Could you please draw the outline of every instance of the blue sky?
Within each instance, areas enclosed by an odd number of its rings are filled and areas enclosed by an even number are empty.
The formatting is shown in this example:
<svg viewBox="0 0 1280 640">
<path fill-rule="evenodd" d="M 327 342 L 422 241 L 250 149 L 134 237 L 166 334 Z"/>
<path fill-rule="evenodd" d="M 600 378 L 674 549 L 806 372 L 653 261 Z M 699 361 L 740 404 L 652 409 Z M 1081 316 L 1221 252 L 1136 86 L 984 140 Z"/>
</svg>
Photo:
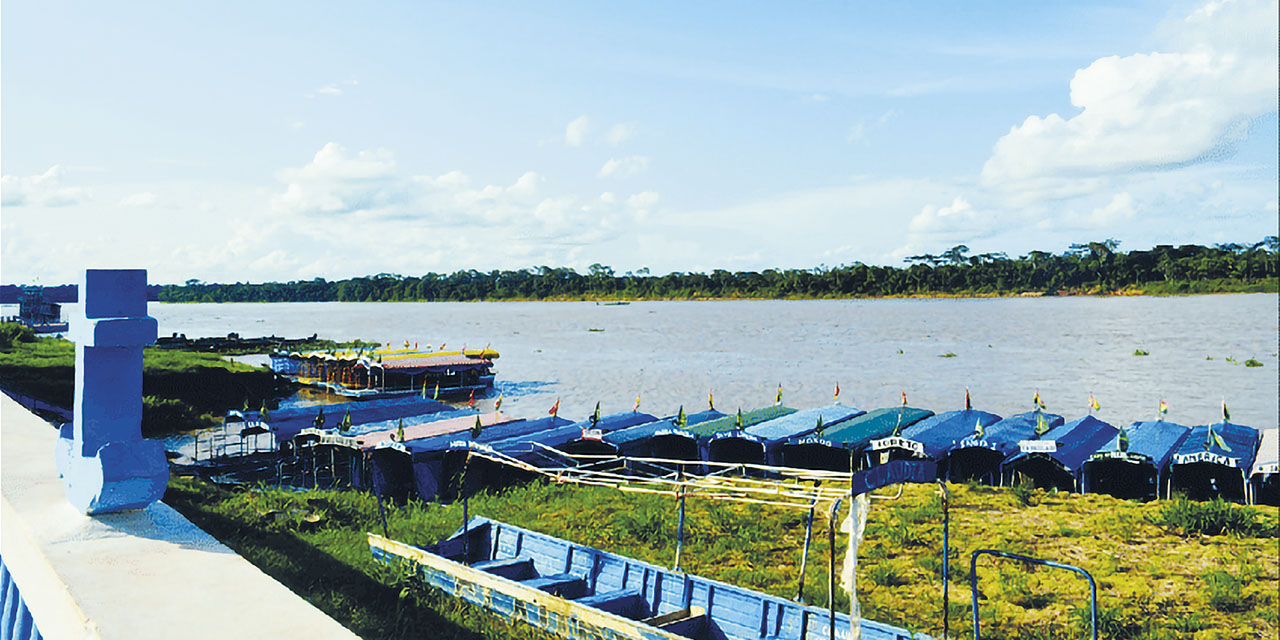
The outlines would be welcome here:
<svg viewBox="0 0 1280 640">
<path fill-rule="evenodd" d="M 728 3 L 395 4 L 391 3 L 5 3 L 0 23 L 3 282 L 69 283 L 85 267 L 145 267 L 152 282 L 288 280 L 393 273 L 605 264 L 621 272 L 648 267 L 654 272 L 790 268 L 853 263 L 900 264 L 903 256 L 966 244 L 976 251 L 1064 250 L 1069 243 L 1116 237 L 1129 250 L 1164 243 L 1253 242 L 1277 231 L 1277 3 L 1217 0 L 1185 3 L 842 3 L 805 5 Z"/>
</svg>

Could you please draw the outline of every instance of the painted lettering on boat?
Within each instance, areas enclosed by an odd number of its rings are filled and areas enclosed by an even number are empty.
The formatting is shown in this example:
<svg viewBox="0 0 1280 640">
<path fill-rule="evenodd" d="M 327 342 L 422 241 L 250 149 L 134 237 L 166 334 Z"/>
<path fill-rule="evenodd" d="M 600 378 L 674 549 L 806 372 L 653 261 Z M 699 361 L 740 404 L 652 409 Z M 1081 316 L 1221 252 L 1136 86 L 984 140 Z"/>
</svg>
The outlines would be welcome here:
<svg viewBox="0 0 1280 640">
<path fill-rule="evenodd" d="M 1018 443 L 1019 449 L 1024 453 L 1056 453 L 1058 449 L 1057 441 L 1048 440 L 1023 440 Z"/>
<path fill-rule="evenodd" d="M 925 455 L 923 443 L 900 437 L 895 436 L 871 441 L 870 446 L 870 450 L 882 450 L 894 448 L 907 450 L 921 456 Z"/>
<path fill-rule="evenodd" d="M 1207 451 L 1203 451 L 1189 454 L 1178 454 L 1174 456 L 1174 464 L 1189 464 L 1201 462 L 1205 462 L 1233 467 L 1239 466 L 1239 459 L 1224 456 Z"/>
</svg>

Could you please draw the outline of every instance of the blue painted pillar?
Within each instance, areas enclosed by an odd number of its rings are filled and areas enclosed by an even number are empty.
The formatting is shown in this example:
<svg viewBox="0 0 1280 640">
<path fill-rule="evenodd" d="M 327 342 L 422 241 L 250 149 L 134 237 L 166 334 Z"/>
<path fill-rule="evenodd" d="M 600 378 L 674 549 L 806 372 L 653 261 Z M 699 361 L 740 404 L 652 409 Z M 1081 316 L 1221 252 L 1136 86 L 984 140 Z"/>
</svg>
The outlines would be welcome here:
<svg viewBox="0 0 1280 640">
<path fill-rule="evenodd" d="M 143 346 L 156 342 L 158 322 L 146 314 L 146 270 L 86 270 L 79 286 L 80 314 L 71 319 L 70 337 L 76 344 L 74 422 L 63 426 L 56 453 L 59 473 L 63 477 L 68 499 L 78 511 L 91 515 L 145 507 L 163 496 L 169 475 L 162 443 L 141 438 Z"/>
</svg>

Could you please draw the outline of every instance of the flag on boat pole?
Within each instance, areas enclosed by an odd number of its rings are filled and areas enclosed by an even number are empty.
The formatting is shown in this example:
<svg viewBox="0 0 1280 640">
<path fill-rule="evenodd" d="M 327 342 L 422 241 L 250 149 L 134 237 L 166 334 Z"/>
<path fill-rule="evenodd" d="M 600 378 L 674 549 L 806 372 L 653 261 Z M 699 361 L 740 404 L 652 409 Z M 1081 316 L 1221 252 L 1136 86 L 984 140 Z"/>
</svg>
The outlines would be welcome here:
<svg viewBox="0 0 1280 640">
<path fill-rule="evenodd" d="M 1096 399 L 1092 392 L 1090 392 L 1088 403 L 1089 411 L 1090 416 L 1093 411 L 1100 410 L 1100 403 Z"/>
<path fill-rule="evenodd" d="M 1224 397 L 1221 404 L 1222 410 L 1222 419 L 1224 424 L 1230 422 L 1230 413 L 1225 401 Z"/>
<path fill-rule="evenodd" d="M 397 442 L 404 442 L 405 438 L 403 418 L 402 417 L 398 422 L 396 437 Z"/>
<path fill-rule="evenodd" d="M 481 415 L 477 414 L 475 422 L 470 432 L 473 439 L 477 438 L 481 435 L 483 427 L 480 416 Z"/>
<path fill-rule="evenodd" d="M 269 420 L 269 413 L 268 408 L 265 399 L 260 409 L 260 421 L 266 424 Z"/>
<path fill-rule="evenodd" d="M 902 406 L 906 406 L 908 404 L 907 395 L 904 388 L 902 391 L 901 389 L 901 404 Z"/>
<path fill-rule="evenodd" d="M 425 400 L 427 396 L 427 382 L 425 378 L 424 378 L 422 387 L 421 396 Z"/>
<path fill-rule="evenodd" d="M 1038 411 L 1036 413 L 1036 419 L 1035 434 L 1037 438 L 1041 437 L 1050 430 L 1048 423 L 1042 412 Z"/>
<path fill-rule="evenodd" d="M 503 398 L 503 394 L 500 392 L 499 398 L 496 400 L 494 410 L 495 412 L 500 410 Z"/>
<path fill-rule="evenodd" d="M 324 427 L 325 419 L 323 407 L 321 407 L 318 412 L 317 416 L 313 421 L 313 427 L 318 429 L 322 429 Z"/>
<path fill-rule="evenodd" d="M 782 386 L 779 382 L 777 389 L 775 397 L 775 406 L 781 406 L 782 402 Z"/>
<path fill-rule="evenodd" d="M 824 424 L 823 419 L 820 414 L 817 419 L 816 427 L 814 435 L 818 437 L 822 437 L 824 429 Z"/>
<path fill-rule="evenodd" d="M 1043 410 L 1047 409 L 1047 407 L 1039 395 L 1038 390 L 1036 390 L 1033 397 L 1033 403 L 1034 407 L 1038 410 Z"/>
<path fill-rule="evenodd" d="M 475 399 L 475 390 L 472 388 L 468 402 L 468 407 L 475 408 L 476 404 Z"/>
<path fill-rule="evenodd" d="M 550 416 L 556 417 L 558 413 L 558 410 L 560 402 L 560 398 L 558 398 L 548 412 Z"/>
<path fill-rule="evenodd" d="M 966 386 L 965 393 L 965 410 L 967 411 L 972 410 L 971 396 L 968 388 Z"/>
<path fill-rule="evenodd" d="M 974 434 L 972 435 L 976 438 L 982 438 L 985 433 L 985 428 L 980 418 L 976 420 Z"/>
<path fill-rule="evenodd" d="M 712 391 L 708 391 L 708 404 L 709 410 L 714 411 L 714 401 Z"/>
<path fill-rule="evenodd" d="M 1159 402 L 1157 421 L 1162 421 L 1164 416 L 1168 413 L 1170 407 L 1167 402 L 1163 398 Z"/>
<path fill-rule="evenodd" d="M 681 405 L 678 412 L 675 422 L 675 426 L 684 429 L 687 425 L 687 416 L 683 408 L 683 405 Z"/>
<path fill-rule="evenodd" d="M 352 425 L 352 421 L 350 413 L 350 409 L 347 410 L 343 418 L 339 423 L 339 431 L 345 433 L 350 429 Z"/>
<path fill-rule="evenodd" d="M 437 381 L 435 387 L 434 393 L 432 399 L 434 400 L 438 400 L 439 398 L 439 392 L 440 388 L 439 381 Z"/>
<path fill-rule="evenodd" d="M 594 410 L 590 418 L 593 429 L 601 418 L 600 412 L 601 414 L 600 402 L 598 401 L 595 406 Z"/>
<path fill-rule="evenodd" d="M 1226 452 L 1231 452 L 1232 450 L 1227 444 L 1221 434 L 1217 433 L 1213 427 L 1213 425 L 1209 425 L 1208 437 L 1204 447 L 1206 451 L 1215 446 Z"/>
<path fill-rule="evenodd" d="M 633 413 L 638 412 L 640 405 L 641 395 L 642 394 L 638 393 L 635 400 L 633 407 Z"/>
<path fill-rule="evenodd" d="M 735 429 L 742 430 L 744 423 L 743 416 L 740 408 L 738 408 L 735 418 Z"/>
<path fill-rule="evenodd" d="M 1121 426 L 1118 436 L 1117 445 L 1117 450 L 1121 452 L 1126 452 L 1129 450 L 1130 442 L 1127 430 L 1124 426 Z"/>
<path fill-rule="evenodd" d="M 838 403 L 840 394 L 840 387 L 837 381 L 835 388 L 833 399 L 833 403 Z"/>
</svg>

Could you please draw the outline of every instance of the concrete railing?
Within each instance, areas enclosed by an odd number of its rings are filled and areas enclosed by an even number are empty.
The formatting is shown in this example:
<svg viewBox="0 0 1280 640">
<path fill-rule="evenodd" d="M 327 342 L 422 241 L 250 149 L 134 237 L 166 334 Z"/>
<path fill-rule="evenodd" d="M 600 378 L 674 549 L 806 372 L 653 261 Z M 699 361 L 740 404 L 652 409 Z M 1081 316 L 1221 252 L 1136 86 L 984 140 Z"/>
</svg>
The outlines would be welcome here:
<svg viewBox="0 0 1280 640">
<path fill-rule="evenodd" d="M 70 504 L 54 463 L 57 430 L 8 397 L 0 394 L 0 582 L 0 640 L 112 638 L 128 639 L 165 638 L 355 638 L 352 633 L 200 529 L 161 501 L 143 509 L 86 517 Z"/>
</svg>

